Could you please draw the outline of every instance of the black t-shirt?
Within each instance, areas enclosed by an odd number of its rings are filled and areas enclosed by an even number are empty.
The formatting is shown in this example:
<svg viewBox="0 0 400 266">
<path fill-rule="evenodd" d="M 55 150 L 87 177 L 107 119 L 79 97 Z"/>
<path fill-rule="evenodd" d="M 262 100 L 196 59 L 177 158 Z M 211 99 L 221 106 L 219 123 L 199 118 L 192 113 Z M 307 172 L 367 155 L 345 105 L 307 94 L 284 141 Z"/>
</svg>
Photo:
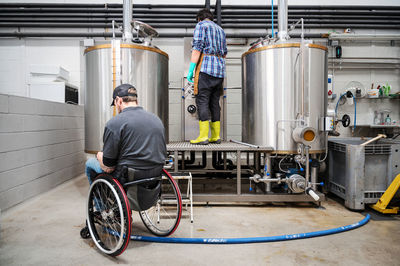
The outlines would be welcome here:
<svg viewBox="0 0 400 266">
<path fill-rule="evenodd" d="M 117 169 L 122 166 L 126 166 L 140 170 L 148 170 L 164 164 L 166 155 L 165 130 L 161 120 L 155 115 L 139 107 L 127 107 L 119 114 L 108 121 L 105 127 L 103 138 L 104 147 L 103 148 L 103 164 L 110 167 L 117 166 Z"/>
</svg>

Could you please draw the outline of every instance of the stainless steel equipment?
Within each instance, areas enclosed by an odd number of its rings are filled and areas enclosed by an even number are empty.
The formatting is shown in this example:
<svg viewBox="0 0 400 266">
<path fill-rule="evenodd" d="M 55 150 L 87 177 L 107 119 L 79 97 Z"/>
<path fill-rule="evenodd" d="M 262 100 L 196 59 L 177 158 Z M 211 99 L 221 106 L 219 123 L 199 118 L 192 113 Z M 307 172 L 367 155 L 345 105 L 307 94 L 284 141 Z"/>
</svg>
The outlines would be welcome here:
<svg viewBox="0 0 400 266">
<path fill-rule="evenodd" d="M 279 22 L 279 31 L 276 38 L 261 38 L 242 55 L 242 138 L 244 142 L 256 145 L 274 147 L 274 155 L 265 156 L 264 170 L 259 170 L 250 178 L 250 182 L 263 182 L 267 192 L 272 192 L 277 185 L 282 190 L 281 183 L 286 183 L 288 188 L 287 193 L 305 193 L 318 202 L 320 198 L 314 190 L 323 183 L 317 183 L 317 172 L 310 170 L 310 163 L 317 169 L 321 160 L 311 159 L 310 154 L 326 153 L 327 143 L 327 132 L 331 130 L 332 117 L 327 117 L 327 53 L 328 49 L 324 46 L 314 44 L 310 41 L 304 40 L 304 20 L 302 19 L 288 27 L 287 14 L 287 0 L 279 0 L 278 18 Z M 289 32 L 301 23 L 301 42 L 290 41 Z M 285 167 L 280 166 L 285 161 Z"/>
<path fill-rule="evenodd" d="M 157 35 L 156 31 L 146 24 L 138 22 L 134 22 L 134 28 L 139 31 L 135 41 L 140 43 L 132 43 L 131 23 L 132 15 L 132 6 L 131 1 L 124 1 L 124 27 L 123 42 L 114 39 L 110 42 L 90 47 L 85 50 L 86 66 L 85 114 L 85 151 L 91 153 L 95 153 L 102 150 L 102 140 L 104 128 L 107 121 L 116 115 L 115 110 L 110 106 L 112 99 L 113 89 L 120 84 L 127 83 L 134 85 L 138 92 L 138 103 L 146 110 L 158 115 L 164 124 L 167 142 L 168 140 L 168 112 L 169 108 L 168 77 L 168 54 L 164 52 L 156 47 L 151 45 L 151 38 Z M 139 36 L 144 38 L 139 40 Z"/>
<path fill-rule="evenodd" d="M 323 153 L 326 148 L 327 131 L 329 131 L 331 118 L 327 118 L 327 48 L 304 40 L 304 22 L 302 18 L 288 29 L 287 19 L 288 9 L 287 0 L 279 0 L 278 10 L 279 30 L 277 38 L 262 38 L 257 42 L 246 52 L 242 56 L 242 135 L 243 141 L 257 145 L 273 146 L 277 154 L 289 154 L 304 153 L 305 147 L 309 146 L 308 153 Z M 301 23 L 301 42 L 290 42 L 288 32 L 294 28 Z"/>
<path fill-rule="evenodd" d="M 242 84 L 243 88 L 242 97 L 242 131 L 243 141 L 254 144 L 274 147 L 277 153 L 297 154 L 297 142 L 292 138 L 292 134 L 296 127 L 303 126 L 314 128 L 317 132 L 315 141 L 311 145 L 310 153 L 323 153 L 325 149 L 325 132 L 320 130 L 319 123 L 326 115 L 327 93 L 327 47 L 308 43 L 301 47 L 301 43 L 289 42 L 273 44 L 262 41 L 251 48 L 242 55 Z"/>
<path fill-rule="evenodd" d="M 166 135 L 168 139 L 168 59 L 168 55 L 162 51 L 154 47 L 142 46 L 143 45 L 121 43 L 119 47 L 120 53 L 116 54 L 118 47 L 113 49 L 111 44 L 106 44 L 90 47 L 85 50 L 86 64 L 86 84 L 85 107 L 85 150 L 88 152 L 95 152 L 102 149 L 102 140 L 105 123 L 112 118 L 114 112 L 111 104 L 113 88 L 123 83 L 129 83 L 135 86 L 138 91 L 138 103 L 146 110 L 157 114 L 163 122 L 166 130 Z M 121 81 L 115 80 L 117 67 L 121 67 Z M 116 57 L 120 55 L 120 66 L 116 66 Z"/>
</svg>

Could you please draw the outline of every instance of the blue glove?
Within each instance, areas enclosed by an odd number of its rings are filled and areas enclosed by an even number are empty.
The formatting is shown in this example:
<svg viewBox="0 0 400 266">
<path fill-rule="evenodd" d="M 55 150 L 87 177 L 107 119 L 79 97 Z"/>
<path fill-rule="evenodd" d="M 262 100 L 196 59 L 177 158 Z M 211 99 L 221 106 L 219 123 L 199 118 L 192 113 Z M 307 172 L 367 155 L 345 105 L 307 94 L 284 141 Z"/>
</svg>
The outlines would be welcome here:
<svg viewBox="0 0 400 266">
<path fill-rule="evenodd" d="M 194 72 L 196 65 L 196 63 L 191 62 L 190 65 L 189 70 L 187 76 L 187 80 L 192 83 L 194 82 L 193 80 Z"/>
</svg>

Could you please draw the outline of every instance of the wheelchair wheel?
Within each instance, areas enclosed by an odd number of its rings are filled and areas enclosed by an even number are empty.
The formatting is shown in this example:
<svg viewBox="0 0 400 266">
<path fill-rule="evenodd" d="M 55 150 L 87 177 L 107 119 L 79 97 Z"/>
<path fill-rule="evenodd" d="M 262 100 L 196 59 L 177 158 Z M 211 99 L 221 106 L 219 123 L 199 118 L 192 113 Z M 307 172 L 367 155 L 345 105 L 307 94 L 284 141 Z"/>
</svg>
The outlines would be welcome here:
<svg viewBox="0 0 400 266">
<path fill-rule="evenodd" d="M 125 250 L 129 242 L 131 230 L 131 213 L 127 197 L 121 185 L 117 180 L 106 174 L 100 174 L 95 180 L 90 187 L 88 200 L 87 213 L 87 223 L 91 237 L 96 245 L 102 252 L 111 256 L 118 256 Z"/>
<path fill-rule="evenodd" d="M 150 232 L 157 236 L 167 236 L 171 234 L 175 231 L 179 224 L 181 218 L 182 210 L 182 201 L 180 191 L 178 186 L 174 180 L 171 176 L 167 171 L 163 170 L 162 175 L 162 180 L 161 191 L 157 201 L 155 205 L 148 209 L 144 211 L 139 212 L 141 218 L 144 224 Z"/>
</svg>

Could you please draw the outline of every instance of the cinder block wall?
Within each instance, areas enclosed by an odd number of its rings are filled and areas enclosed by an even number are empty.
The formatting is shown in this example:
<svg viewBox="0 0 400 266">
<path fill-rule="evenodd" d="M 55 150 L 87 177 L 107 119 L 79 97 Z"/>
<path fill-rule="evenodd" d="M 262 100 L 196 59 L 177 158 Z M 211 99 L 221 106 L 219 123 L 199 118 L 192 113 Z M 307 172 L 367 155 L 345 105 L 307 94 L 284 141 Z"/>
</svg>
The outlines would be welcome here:
<svg viewBox="0 0 400 266">
<path fill-rule="evenodd" d="M 27 199 L 44 192 L 69 179 L 83 172 L 85 160 L 84 147 L 84 113 L 83 106 L 79 106 L 45 101 L 22 97 L 0 94 L 0 209 L 5 210 Z"/>
</svg>

